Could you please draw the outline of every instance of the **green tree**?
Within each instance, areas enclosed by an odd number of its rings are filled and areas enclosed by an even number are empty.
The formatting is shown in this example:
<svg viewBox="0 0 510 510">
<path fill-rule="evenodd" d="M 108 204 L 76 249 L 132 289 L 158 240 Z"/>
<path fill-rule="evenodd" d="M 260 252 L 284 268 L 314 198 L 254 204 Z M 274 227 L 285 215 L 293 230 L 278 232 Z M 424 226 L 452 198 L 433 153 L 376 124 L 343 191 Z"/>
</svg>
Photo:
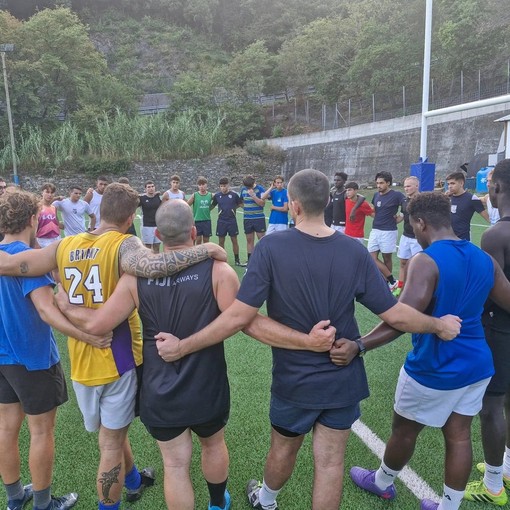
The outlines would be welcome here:
<svg viewBox="0 0 510 510">
<path fill-rule="evenodd" d="M 52 122 L 61 114 L 67 115 L 94 104 L 96 109 L 111 110 L 116 107 L 132 106 L 132 93 L 109 76 L 105 59 L 95 48 L 88 36 L 87 27 L 81 23 L 77 16 L 67 8 L 58 8 L 53 10 L 47 9 L 37 13 L 21 25 L 16 32 L 17 43 L 12 72 L 13 105 L 18 121 Z"/>
<path fill-rule="evenodd" d="M 358 27 L 358 46 L 355 57 L 347 73 L 348 89 L 357 94 L 366 96 L 375 93 L 393 107 L 401 104 L 402 86 L 407 86 L 408 93 L 420 89 L 421 75 L 421 65 L 423 58 L 424 2 L 415 0 L 364 0 L 351 9 L 350 21 Z"/>
<path fill-rule="evenodd" d="M 259 94 L 264 93 L 266 82 L 271 73 L 273 65 L 273 58 L 267 50 L 264 41 L 257 41 L 251 44 L 242 51 L 235 54 L 229 64 L 217 70 L 216 83 L 227 91 L 231 98 L 243 101 L 249 101 Z"/>
</svg>

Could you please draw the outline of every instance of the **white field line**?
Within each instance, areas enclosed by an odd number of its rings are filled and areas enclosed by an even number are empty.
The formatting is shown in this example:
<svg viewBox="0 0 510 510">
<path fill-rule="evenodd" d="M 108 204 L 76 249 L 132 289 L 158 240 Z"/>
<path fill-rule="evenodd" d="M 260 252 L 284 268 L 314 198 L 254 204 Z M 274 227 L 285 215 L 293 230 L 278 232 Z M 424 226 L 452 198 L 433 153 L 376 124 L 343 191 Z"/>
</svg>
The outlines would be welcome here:
<svg viewBox="0 0 510 510">
<path fill-rule="evenodd" d="M 438 502 L 441 498 L 417 473 L 407 466 L 401 472 L 398 477 L 405 486 L 419 499 L 430 499 Z M 359 420 L 352 425 L 352 430 L 363 442 L 379 459 L 383 458 L 385 447 L 384 443 L 375 433 Z"/>
</svg>

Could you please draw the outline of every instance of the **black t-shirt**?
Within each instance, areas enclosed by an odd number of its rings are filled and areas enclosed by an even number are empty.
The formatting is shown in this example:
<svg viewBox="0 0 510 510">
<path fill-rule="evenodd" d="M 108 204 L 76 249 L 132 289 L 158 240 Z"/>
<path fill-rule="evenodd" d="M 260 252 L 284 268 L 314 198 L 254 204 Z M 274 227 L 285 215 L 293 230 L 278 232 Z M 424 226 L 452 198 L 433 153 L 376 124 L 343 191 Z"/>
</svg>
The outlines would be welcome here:
<svg viewBox="0 0 510 510">
<path fill-rule="evenodd" d="M 390 189 L 387 193 L 383 194 L 376 192 L 372 200 L 375 210 L 375 215 L 372 228 L 385 231 L 392 231 L 397 230 L 397 226 L 395 216 L 398 210 L 402 205 L 406 197 L 401 192 Z"/>
<path fill-rule="evenodd" d="M 327 238 L 317 238 L 303 233 L 297 228 L 272 234 L 261 239 L 255 248 L 237 298 L 245 304 L 259 308 L 266 300 L 269 317 L 296 330 L 308 333 L 319 320 L 328 319 L 337 330 L 336 336 L 353 339 L 360 334 L 355 318 L 355 299 L 377 314 L 385 312 L 397 303 L 366 249 L 357 241 L 337 232 Z M 352 405 L 367 397 L 369 393 L 362 359 L 357 357 L 348 366 L 338 367 L 331 362 L 328 353 L 273 348 L 273 374 L 272 393 L 279 398 L 292 404 L 307 408 L 336 408 Z"/>
<path fill-rule="evenodd" d="M 143 226 L 150 227 L 156 227 L 155 215 L 161 203 L 161 199 L 159 193 L 158 193 L 151 197 L 142 194 L 139 198 L 140 202 L 140 206 L 142 210 L 143 220 Z"/>
<path fill-rule="evenodd" d="M 451 222 L 455 235 L 461 239 L 470 241 L 470 222 L 475 212 L 480 213 L 484 211 L 484 205 L 477 196 L 466 191 L 458 196 L 450 196 L 451 206 Z"/>
</svg>

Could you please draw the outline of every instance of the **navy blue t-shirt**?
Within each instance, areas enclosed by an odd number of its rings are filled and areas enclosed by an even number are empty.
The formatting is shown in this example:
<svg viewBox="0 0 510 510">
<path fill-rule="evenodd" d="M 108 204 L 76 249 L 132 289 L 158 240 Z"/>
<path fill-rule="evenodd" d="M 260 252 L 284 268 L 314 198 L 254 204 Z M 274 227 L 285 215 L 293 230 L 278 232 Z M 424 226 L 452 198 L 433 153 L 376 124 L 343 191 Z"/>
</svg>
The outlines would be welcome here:
<svg viewBox="0 0 510 510">
<path fill-rule="evenodd" d="M 395 216 L 398 210 L 402 205 L 405 199 L 405 195 L 398 191 L 390 189 L 387 193 L 383 194 L 376 192 L 372 200 L 375 210 L 375 215 L 373 223 L 373 228 L 378 230 L 389 231 L 397 230 L 397 226 Z"/>
<path fill-rule="evenodd" d="M 382 313 L 395 305 L 396 301 L 366 249 L 359 242 L 337 232 L 328 237 L 318 238 L 305 234 L 296 228 L 275 233 L 261 239 L 255 248 L 237 298 L 245 304 L 259 308 L 266 300 L 269 317 L 296 330 L 308 333 L 317 322 L 328 318 L 337 330 L 336 337 L 354 338 L 360 335 L 354 314 L 356 299 L 376 314 Z M 337 408 L 352 405 L 367 397 L 369 393 L 362 359 L 357 357 L 348 366 L 340 367 L 332 364 L 328 352 L 322 353 L 277 348 L 273 348 L 273 373 L 272 394 L 289 403 L 306 408 Z"/>
<path fill-rule="evenodd" d="M 403 224 L 403 235 L 409 238 L 415 239 L 415 235 L 412 227 L 409 220 L 409 215 L 408 210 L 407 210 L 410 199 L 411 198 L 407 197 L 403 201 L 401 209 L 404 217 Z"/>
<path fill-rule="evenodd" d="M 466 191 L 462 194 L 458 196 L 450 196 L 451 206 L 451 222 L 455 235 L 461 239 L 470 241 L 470 222 L 475 212 L 479 213 L 484 211 L 484 205 L 478 197 Z"/>
<path fill-rule="evenodd" d="M 227 221 L 235 218 L 235 210 L 242 202 L 241 197 L 235 192 L 230 189 L 227 193 L 217 192 L 214 196 L 211 204 L 214 208 L 214 206 L 218 205 L 218 220 Z"/>
</svg>

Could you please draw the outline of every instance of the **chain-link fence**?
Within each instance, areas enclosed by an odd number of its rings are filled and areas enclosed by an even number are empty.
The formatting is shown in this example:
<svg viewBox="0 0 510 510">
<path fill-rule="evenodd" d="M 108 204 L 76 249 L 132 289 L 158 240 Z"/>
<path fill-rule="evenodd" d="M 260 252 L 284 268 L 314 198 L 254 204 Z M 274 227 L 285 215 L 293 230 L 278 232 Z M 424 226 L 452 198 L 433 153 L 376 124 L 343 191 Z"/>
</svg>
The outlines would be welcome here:
<svg viewBox="0 0 510 510">
<path fill-rule="evenodd" d="M 401 96 L 387 96 L 376 93 L 369 97 L 353 98 L 333 104 L 326 104 L 314 97 L 313 90 L 300 96 L 289 94 L 279 94 L 272 96 L 260 96 L 259 102 L 269 108 L 275 126 L 273 135 L 278 136 L 282 134 L 278 124 L 279 119 L 294 123 L 296 133 L 306 131 L 306 125 L 312 130 L 328 130 L 412 115 L 422 112 L 421 91 L 417 91 L 415 86 L 411 92 L 403 85 Z M 501 95 L 510 94 L 510 59 L 507 70 L 493 73 L 488 77 L 479 72 L 463 72 L 448 83 L 439 84 L 431 79 L 429 110 L 433 110 Z"/>
</svg>

